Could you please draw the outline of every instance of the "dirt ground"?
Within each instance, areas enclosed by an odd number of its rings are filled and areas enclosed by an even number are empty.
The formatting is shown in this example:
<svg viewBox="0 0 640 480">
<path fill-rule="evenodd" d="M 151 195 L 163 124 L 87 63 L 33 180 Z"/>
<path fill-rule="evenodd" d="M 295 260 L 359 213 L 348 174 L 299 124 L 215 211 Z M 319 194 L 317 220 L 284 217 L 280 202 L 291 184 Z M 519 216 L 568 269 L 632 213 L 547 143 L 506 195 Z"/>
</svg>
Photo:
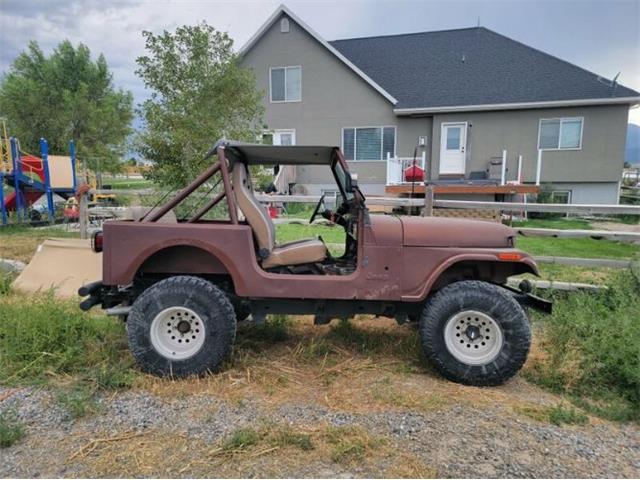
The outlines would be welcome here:
<svg viewBox="0 0 640 480">
<path fill-rule="evenodd" d="M 310 318 L 298 317 L 286 328 L 241 328 L 233 357 L 222 373 L 186 380 L 160 379 L 140 374 L 132 390 L 101 394 L 89 413 L 74 419 L 51 388 L 0 389 L 0 411 L 13 411 L 26 425 L 28 435 L 14 446 L 0 450 L 0 477 L 334 477 L 638 477 L 640 473 L 640 428 L 636 425 L 618 425 L 591 416 L 586 424 L 556 426 L 549 421 L 548 410 L 567 401 L 526 382 L 523 373 L 503 386 L 492 388 L 465 387 L 442 379 L 423 361 L 414 329 L 388 320 L 361 318 L 349 324 L 313 327 Z M 525 370 L 532 367 L 542 354 L 535 346 Z M 51 383 L 63 383 L 69 379 L 55 378 Z"/>
</svg>

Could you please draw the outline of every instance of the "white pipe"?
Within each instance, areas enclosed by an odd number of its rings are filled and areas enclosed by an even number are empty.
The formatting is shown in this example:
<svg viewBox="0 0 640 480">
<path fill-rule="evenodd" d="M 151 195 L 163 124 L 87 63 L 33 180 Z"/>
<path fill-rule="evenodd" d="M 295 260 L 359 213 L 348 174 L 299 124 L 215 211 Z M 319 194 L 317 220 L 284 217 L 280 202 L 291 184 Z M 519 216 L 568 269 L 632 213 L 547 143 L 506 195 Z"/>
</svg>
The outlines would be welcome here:
<svg viewBox="0 0 640 480">
<path fill-rule="evenodd" d="M 522 184 L 522 155 L 520 155 L 519 154 L 518 159 L 517 179 L 518 184 Z"/>
<path fill-rule="evenodd" d="M 541 177 L 542 157 L 542 150 L 538 149 L 537 165 L 536 176 L 536 185 L 538 186 L 540 185 Z"/>
<path fill-rule="evenodd" d="M 507 151 L 505 148 L 502 153 L 501 177 L 501 185 L 505 185 L 506 181 L 506 165 L 507 155 Z"/>
</svg>

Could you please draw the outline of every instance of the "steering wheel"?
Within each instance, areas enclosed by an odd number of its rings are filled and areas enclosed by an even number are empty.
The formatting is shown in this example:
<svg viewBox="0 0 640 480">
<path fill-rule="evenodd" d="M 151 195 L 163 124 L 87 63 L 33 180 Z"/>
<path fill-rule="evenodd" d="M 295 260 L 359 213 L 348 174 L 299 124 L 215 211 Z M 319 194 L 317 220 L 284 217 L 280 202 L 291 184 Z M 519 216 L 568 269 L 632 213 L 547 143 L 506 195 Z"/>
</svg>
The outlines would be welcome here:
<svg viewBox="0 0 640 480">
<path fill-rule="evenodd" d="M 323 194 L 320 198 L 318 203 L 310 219 L 309 223 L 312 224 L 318 214 L 320 210 L 321 205 L 325 204 L 324 203 L 325 194 Z"/>
</svg>

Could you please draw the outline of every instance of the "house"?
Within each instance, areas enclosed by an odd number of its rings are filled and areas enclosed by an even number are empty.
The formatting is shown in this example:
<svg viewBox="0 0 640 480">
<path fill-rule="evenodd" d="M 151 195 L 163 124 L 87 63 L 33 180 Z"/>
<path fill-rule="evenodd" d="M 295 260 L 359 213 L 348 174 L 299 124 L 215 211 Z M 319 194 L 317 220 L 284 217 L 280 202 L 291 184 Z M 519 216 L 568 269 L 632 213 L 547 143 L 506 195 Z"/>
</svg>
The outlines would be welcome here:
<svg viewBox="0 0 640 480">
<path fill-rule="evenodd" d="M 623 167 L 628 109 L 640 102 L 640 93 L 482 27 L 329 41 L 325 40 L 286 7 L 281 5 L 240 51 L 241 62 L 255 71 L 258 87 L 264 91 L 265 118 L 270 139 L 277 144 L 340 145 L 365 194 L 406 194 L 409 190 L 425 191 L 421 176 L 407 178 L 407 169 L 415 164 L 424 168 L 424 182 L 432 184 L 439 198 L 508 198 L 514 194 L 536 193 L 539 185 L 550 184 L 556 202 L 616 204 Z M 307 166 L 279 173 L 286 176 L 286 184 L 308 194 L 331 192 L 336 188 L 325 170 Z"/>
</svg>

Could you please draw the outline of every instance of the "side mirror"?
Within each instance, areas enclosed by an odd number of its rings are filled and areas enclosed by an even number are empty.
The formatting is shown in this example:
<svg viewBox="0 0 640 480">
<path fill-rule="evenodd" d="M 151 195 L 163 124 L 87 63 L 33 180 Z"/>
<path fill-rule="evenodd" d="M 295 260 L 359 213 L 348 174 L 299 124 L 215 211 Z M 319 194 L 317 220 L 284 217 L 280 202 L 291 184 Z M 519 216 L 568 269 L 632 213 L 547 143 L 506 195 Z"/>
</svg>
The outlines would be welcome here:
<svg viewBox="0 0 640 480">
<path fill-rule="evenodd" d="M 357 189 L 358 185 L 358 178 L 357 173 L 353 173 L 351 172 L 346 176 L 345 180 L 346 184 L 345 186 L 347 193 L 353 193 L 356 187 Z"/>
</svg>

